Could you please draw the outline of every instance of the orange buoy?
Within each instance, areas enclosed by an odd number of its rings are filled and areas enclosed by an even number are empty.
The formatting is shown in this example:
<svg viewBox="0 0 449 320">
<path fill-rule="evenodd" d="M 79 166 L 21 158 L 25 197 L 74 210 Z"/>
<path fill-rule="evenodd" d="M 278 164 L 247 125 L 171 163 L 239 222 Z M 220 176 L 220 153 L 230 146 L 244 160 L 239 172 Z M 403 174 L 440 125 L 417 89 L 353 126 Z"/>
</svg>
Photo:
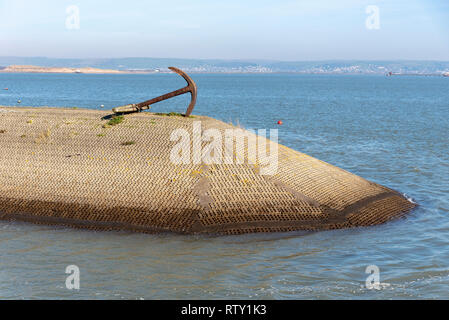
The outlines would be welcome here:
<svg viewBox="0 0 449 320">
<path fill-rule="evenodd" d="M 280 119 L 277 123 L 278 125 L 282 125 L 283 123 Z"/>
</svg>

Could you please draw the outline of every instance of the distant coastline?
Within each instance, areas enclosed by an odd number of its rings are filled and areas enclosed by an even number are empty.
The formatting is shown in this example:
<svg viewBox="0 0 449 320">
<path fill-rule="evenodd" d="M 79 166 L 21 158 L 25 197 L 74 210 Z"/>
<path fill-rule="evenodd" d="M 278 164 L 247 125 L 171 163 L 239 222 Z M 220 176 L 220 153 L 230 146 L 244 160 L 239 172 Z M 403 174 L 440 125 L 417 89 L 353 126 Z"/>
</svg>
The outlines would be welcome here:
<svg viewBox="0 0 449 320">
<path fill-rule="evenodd" d="M 228 68 L 218 69 L 210 68 L 182 67 L 184 71 L 191 73 L 214 74 L 300 74 L 331 75 L 336 74 L 359 75 L 374 75 L 397 76 L 440 76 L 449 77 L 449 72 L 429 70 L 418 72 L 414 70 L 401 70 L 394 72 L 388 71 L 384 66 L 375 72 L 370 70 L 354 68 L 354 67 L 344 69 L 340 67 L 332 69 L 314 69 L 314 68 L 303 70 L 276 70 L 265 68 L 258 69 L 256 68 L 241 68 L 233 69 Z M 85 66 L 79 67 L 59 66 L 55 67 L 51 66 L 21 65 L 10 65 L 6 67 L 0 67 L 0 73 L 50 73 L 73 74 L 144 74 L 167 73 L 172 73 L 168 68 L 124 69 L 113 69 Z"/>
<path fill-rule="evenodd" d="M 137 73 L 142 74 L 150 73 L 156 71 L 138 70 L 124 70 L 106 69 L 87 67 L 74 68 L 68 67 L 48 67 L 29 65 L 11 65 L 4 68 L 0 69 L 0 73 L 61 73 L 84 74 L 133 74 Z"/>
<path fill-rule="evenodd" d="M 249 59 L 241 60 L 206 59 L 160 58 L 99 58 L 79 59 L 35 57 L 0 57 L 0 72 L 42 72 L 53 73 L 57 72 L 70 73 L 109 73 L 113 74 L 126 73 L 171 73 L 168 66 L 175 66 L 188 73 L 248 73 L 253 74 L 260 73 L 264 74 L 283 73 L 308 74 L 370 74 L 385 75 L 391 73 L 395 75 L 430 75 L 441 76 L 449 73 L 449 61 L 426 61 L 418 60 L 414 61 L 402 60 L 334 60 L 312 61 L 290 61 L 256 60 Z M 23 68 L 30 65 L 34 68 Z M 17 66 L 22 66 L 20 71 Z"/>
</svg>

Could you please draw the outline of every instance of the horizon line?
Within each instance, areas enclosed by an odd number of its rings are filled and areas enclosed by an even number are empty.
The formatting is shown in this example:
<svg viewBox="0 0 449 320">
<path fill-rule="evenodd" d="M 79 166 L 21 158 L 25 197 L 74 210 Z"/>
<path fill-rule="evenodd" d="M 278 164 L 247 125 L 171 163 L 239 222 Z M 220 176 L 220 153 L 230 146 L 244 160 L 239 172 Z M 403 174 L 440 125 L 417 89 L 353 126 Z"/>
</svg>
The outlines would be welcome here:
<svg viewBox="0 0 449 320">
<path fill-rule="evenodd" d="M 171 57 L 144 57 L 146 56 L 136 57 L 127 56 L 121 57 L 86 57 L 82 58 L 68 57 L 64 57 L 32 56 L 6 56 L 1 55 L 0 58 L 30 58 L 28 59 L 37 58 L 51 59 L 66 60 L 101 60 L 124 59 L 152 59 L 161 60 L 165 59 L 182 60 L 200 60 L 211 61 L 215 60 L 224 61 L 254 61 L 277 62 L 317 62 L 340 61 L 363 61 L 367 62 L 372 61 L 380 61 L 384 62 L 393 61 L 416 62 L 449 62 L 449 60 L 431 59 L 405 59 L 401 58 L 395 59 L 362 59 L 358 58 L 344 59 L 328 58 L 330 59 L 304 60 L 288 60 L 270 59 L 248 58 L 193 58 Z"/>
</svg>

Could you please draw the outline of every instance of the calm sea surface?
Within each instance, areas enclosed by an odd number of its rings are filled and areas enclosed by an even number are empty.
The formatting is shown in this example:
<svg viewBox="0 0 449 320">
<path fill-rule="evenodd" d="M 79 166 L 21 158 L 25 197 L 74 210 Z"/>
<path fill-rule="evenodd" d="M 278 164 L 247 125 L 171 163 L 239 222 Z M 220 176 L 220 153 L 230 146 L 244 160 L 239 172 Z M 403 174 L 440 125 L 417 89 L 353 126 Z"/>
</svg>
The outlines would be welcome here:
<svg viewBox="0 0 449 320">
<path fill-rule="evenodd" d="M 347 230 L 230 236 L 223 237 L 213 236 L 149 235 L 118 232 L 93 232 L 18 223 L 0 222 L 0 299 L 19 298 L 169 299 L 188 298 L 310 299 L 315 298 L 357 298 L 368 299 L 449 298 L 449 77 L 396 77 L 345 75 L 233 75 L 193 74 L 199 88 L 198 104 L 193 112 L 240 124 L 247 128 L 279 128 L 280 143 L 402 192 L 421 205 L 404 218 L 381 226 Z M 24 106 L 64 106 L 86 108 L 112 107 L 145 100 L 184 86 L 184 80 L 176 75 L 84 75 L 0 74 L 0 105 L 16 105 L 19 98 Z M 76 292 L 65 288 L 65 267 L 72 264 L 78 265 L 81 273 L 81 289 Z M 153 112 L 185 111 L 189 98 L 182 96 L 154 105 Z M 375 290 L 365 288 L 366 268 L 369 264 L 379 266 L 382 289 Z M 276 126 L 277 120 L 282 120 L 284 125 Z"/>
</svg>

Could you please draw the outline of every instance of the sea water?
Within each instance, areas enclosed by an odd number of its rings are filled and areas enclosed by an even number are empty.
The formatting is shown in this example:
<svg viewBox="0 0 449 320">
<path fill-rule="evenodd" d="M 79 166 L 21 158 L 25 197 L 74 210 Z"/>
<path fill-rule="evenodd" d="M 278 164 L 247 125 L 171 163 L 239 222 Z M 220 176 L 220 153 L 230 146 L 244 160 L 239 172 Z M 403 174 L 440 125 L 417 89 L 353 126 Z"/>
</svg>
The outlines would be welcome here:
<svg viewBox="0 0 449 320">
<path fill-rule="evenodd" d="M 353 75 L 243 74 L 191 74 L 199 88 L 197 105 L 194 112 L 253 129 L 279 129 L 279 142 L 283 144 L 403 193 L 420 206 L 405 217 L 383 225 L 345 230 L 228 236 L 189 236 L 169 234 L 150 235 L 121 232 L 95 232 L 14 222 L 0 222 L 0 299 L 18 298 L 123 299 L 218 299 L 222 298 L 271 299 L 359 298 L 368 299 L 449 298 L 449 78 L 432 77 Z M 182 77 L 172 74 L 126 75 L 44 74 L 0 74 L 0 105 L 17 106 L 56 106 L 102 109 L 143 101 L 186 85 Z M 189 100 L 188 94 L 153 105 L 154 112 L 184 112 Z M 74 264 L 80 269 L 80 290 L 69 290 L 66 286 L 66 268 Z M 372 287 L 372 270 L 378 270 L 380 285 Z"/>
</svg>

